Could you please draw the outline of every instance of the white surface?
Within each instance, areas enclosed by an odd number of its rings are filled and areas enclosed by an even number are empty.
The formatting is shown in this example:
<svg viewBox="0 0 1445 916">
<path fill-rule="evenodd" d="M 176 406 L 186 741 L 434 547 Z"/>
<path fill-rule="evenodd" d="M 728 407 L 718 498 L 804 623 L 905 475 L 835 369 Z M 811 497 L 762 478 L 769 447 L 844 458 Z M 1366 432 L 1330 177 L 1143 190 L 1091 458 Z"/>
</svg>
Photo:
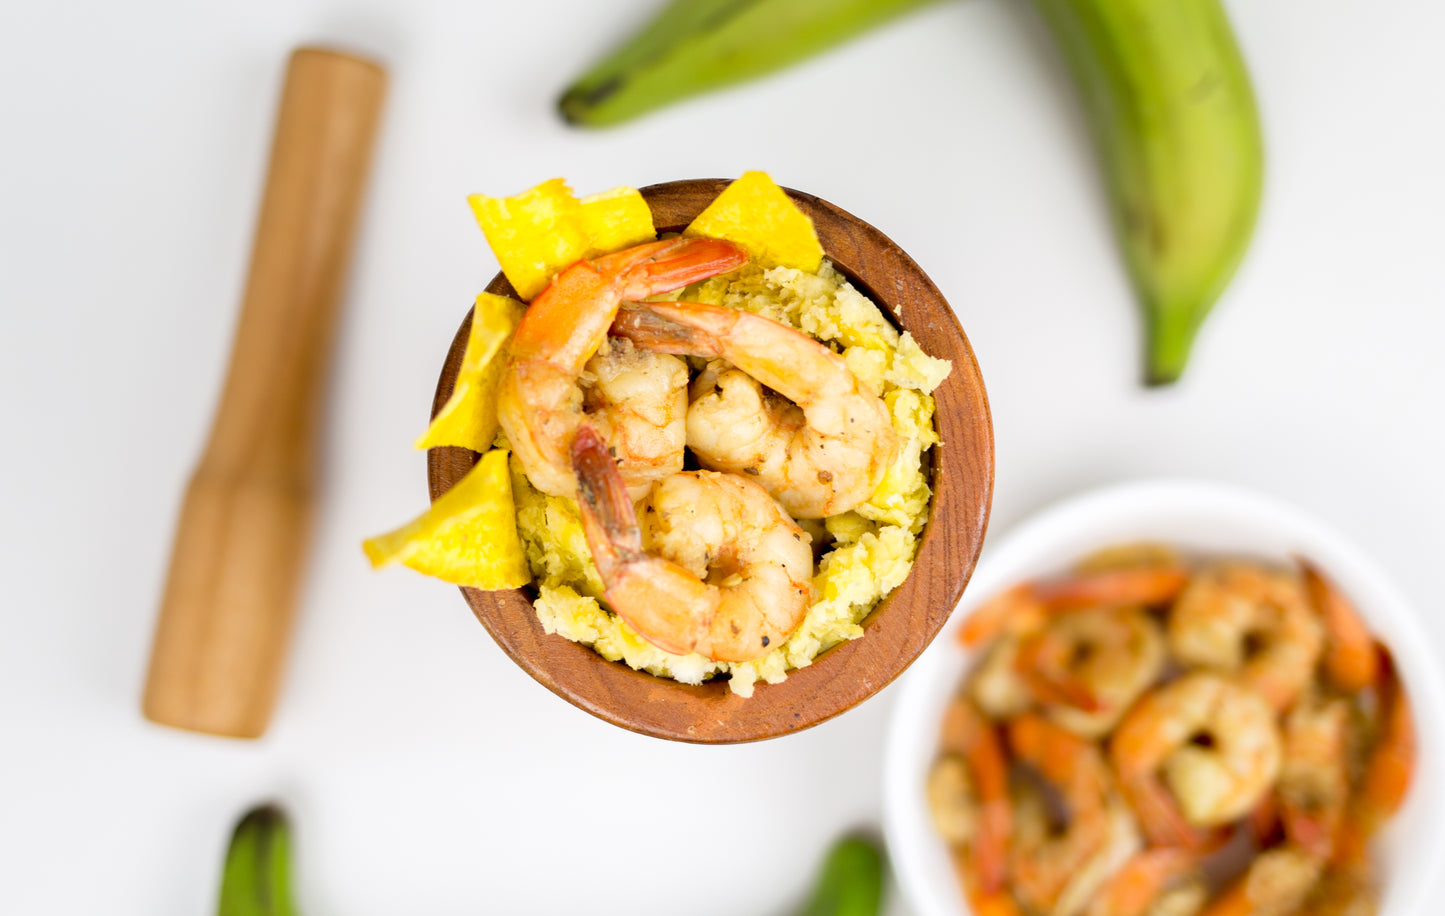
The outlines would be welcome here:
<svg viewBox="0 0 1445 916">
<path fill-rule="evenodd" d="M 1122 543 L 1167 542 L 1198 556 L 1253 556 L 1287 566 L 1295 556 L 1310 557 L 1353 600 L 1373 632 L 1391 647 L 1420 727 L 1418 774 L 1440 773 L 1445 740 L 1440 724 L 1445 712 L 1445 689 L 1431 644 L 1422 630 L 1419 612 L 1350 540 L 1304 512 L 1247 490 L 1193 481 L 1147 481 L 1102 488 L 1059 503 L 1022 523 L 989 547 L 952 623 L 901 679 L 884 752 L 885 833 L 905 896 L 925 916 L 967 916 L 947 847 L 937 838 L 927 806 L 925 780 L 937 753 L 941 718 L 973 660 L 956 639 L 961 621 L 982 601 L 1019 582 L 1060 572 L 1097 549 Z M 1423 778 L 1414 785 L 1402 809 L 1378 839 L 1385 884 L 1381 916 L 1427 913 L 1445 852 L 1445 784 Z"/>
<path fill-rule="evenodd" d="M 1445 541 L 1445 363 L 1437 355 L 1445 332 L 1445 120 L 1444 9 L 1421 1 L 1305 0 L 1229 4 L 1261 96 L 1270 156 L 1265 208 L 1251 257 L 1204 334 L 1184 385 L 1152 393 L 1136 386 L 1138 325 L 1108 226 L 1100 184 L 1070 89 L 1041 30 L 1019 0 L 949 2 L 781 77 L 602 134 L 567 130 L 549 108 L 562 85 L 657 6 L 657 0 L 490 2 L 274 0 L 218 4 L 155 0 L 9 3 L 0 8 L 0 413 L 6 430 L 0 537 L 0 775 L 8 788 L 0 814 L 6 914 L 190 914 L 210 912 L 229 822 L 253 800 L 279 796 L 299 823 L 299 893 L 305 913 L 632 913 L 643 899 L 664 912 L 785 914 L 803 893 L 824 845 L 843 829 L 880 821 L 880 744 L 894 690 L 834 722 L 785 740 L 723 750 L 670 745 L 615 730 L 558 700 L 508 663 L 451 589 L 404 572 L 370 574 L 357 541 L 407 519 L 425 503 L 423 460 L 408 447 L 423 425 L 441 357 L 469 301 L 496 268 L 463 202 L 467 192 L 511 193 L 558 174 L 582 191 L 763 168 L 874 223 L 911 251 L 954 304 L 984 366 L 998 434 L 995 532 L 1060 495 L 1141 475 L 1184 474 L 1244 484 L 1291 501 L 1351 534 L 1425 611 L 1431 652 L 1445 648 L 1439 569 Z M 324 500 L 284 703 L 266 740 L 243 745 L 152 728 L 136 712 L 143 669 L 181 486 L 197 456 L 224 371 L 286 48 L 321 36 L 370 49 L 388 60 L 395 79 L 337 352 L 327 436 Z"/>
</svg>

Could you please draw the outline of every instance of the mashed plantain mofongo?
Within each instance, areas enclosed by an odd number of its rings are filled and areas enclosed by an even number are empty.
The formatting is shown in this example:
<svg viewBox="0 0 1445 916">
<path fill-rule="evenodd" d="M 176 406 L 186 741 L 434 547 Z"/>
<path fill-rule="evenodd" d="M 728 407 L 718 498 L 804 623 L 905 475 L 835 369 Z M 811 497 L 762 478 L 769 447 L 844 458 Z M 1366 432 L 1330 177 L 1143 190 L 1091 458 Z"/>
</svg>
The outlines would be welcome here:
<svg viewBox="0 0 1445 916">
<path fill-rule="evenodd" d="M 750 697 L 757 681 L 782 682 L 789 670 L 804 667 L 829 647 L 863 636 L 862 622 L 878 601 L 904 581 L 913 563 L 918 539 L 928 519 L 931 492 L 923 466 L 924 453 L 939 442 L 933 421 L 934 403 L 931 393 L 950 372 L 950 363 L 926 355 L 907 332 L 900 334 L 877 307 L 825 261 L 817 274 L 785 267 L 748 266 L 682 290 L 676 298 L 738 308 L 778 320 L 836 348 L 856 377 L 882 396 L 901 444 L 896 459 L 871 497 L 854 510 L 822 520 L 830 542 L 815 568 L 812 603 L 802 623 L 783 644 L 760 658 L 746 663 L 717 662 L 700 655 L 673 656 L 647 642 L 600 601 L 604 587 L 592 562 L 576 504 L 570 499 L 542 494 L 530 485 L 515 456 L 510 460 L 518 527 L 539 593 L 534 607 L 545 630 L 591 646 L 605 658 L 692 685 L 726 673 L 733 693 Z"/>
</svg>

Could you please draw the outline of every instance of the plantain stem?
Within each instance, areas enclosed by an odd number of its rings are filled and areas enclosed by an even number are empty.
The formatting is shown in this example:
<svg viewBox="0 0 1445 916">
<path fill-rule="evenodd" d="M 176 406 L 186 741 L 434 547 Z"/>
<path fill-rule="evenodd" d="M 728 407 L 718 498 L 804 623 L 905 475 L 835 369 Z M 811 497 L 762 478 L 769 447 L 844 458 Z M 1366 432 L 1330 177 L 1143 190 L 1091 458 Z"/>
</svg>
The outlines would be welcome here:
<svg viewBox="0 0 1445 916">
<path fill-rule="evenodd" d="M 1175 383 L 1182 375 L 1188 362 L 1194 340 L 1201 323 L 1195 315 L 1203 316 L 1191 309 L 1146 307 L 1144 311 L 1146 328 L 1145 351 L 1145 385 L 1158 387 Z"/>
<path fill-rule="evenodd" d="M 882 853 L 872 841 L 859 836 L 851 836 L 838 841 L 830 850 L 825 860 L 811 899 L 799 916 L 877 916 L 881 905 L 884 865 Z"/>
<path fill-rule="evenodd" d="M 283 812 L 274 806 L 263 806 L 248 812 L 235 828 L 225 862 L 218 910 L 219 916 L 298 916 L 291 900 L 289 867 L 290 851 L 289 825 Z"/>
</svg>

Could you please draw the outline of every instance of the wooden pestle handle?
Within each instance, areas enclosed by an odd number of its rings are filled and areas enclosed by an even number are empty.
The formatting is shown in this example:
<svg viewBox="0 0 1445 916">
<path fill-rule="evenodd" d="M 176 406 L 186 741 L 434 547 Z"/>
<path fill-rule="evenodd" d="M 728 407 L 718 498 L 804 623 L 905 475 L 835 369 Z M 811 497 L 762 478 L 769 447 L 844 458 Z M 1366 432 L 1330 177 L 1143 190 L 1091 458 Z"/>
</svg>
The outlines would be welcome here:
<svg viewBox="0 0 1445 916">
<path fill-rule="evenodd" d="M 169 726 L 234 737 L 257 737 L 265 731 L 275 703 L 310 536 L 320 409 L 340 294 L 385 89 L 386 72 L 373 62 L 326 50 L 301 47 L 289 60 L 243 304 L 225 387 L 202 460 L 191 478 L 182 506 L 152 652 L 142 710 L 149 719 Z"/>
</svg>

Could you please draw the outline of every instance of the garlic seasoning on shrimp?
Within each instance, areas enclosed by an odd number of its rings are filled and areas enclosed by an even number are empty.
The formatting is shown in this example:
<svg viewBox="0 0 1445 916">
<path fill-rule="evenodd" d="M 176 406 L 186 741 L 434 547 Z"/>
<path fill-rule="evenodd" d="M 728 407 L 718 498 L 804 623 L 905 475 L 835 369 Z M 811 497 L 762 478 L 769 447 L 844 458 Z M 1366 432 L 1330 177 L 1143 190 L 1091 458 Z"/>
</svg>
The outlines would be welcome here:
<svg viewBox="0 0 1445 916">
<path fill-rule="evenodd" d="M 1324 673 L 1335 687 L 1347 693 L 1359 692 L 1376 683 L 1379 675 L 1380 662 L 1374 639 L 1351 602 L 1317 566 L 1300 557 L 1298 563 L 1310 601 L 1321 620 L 1325 633 L 1325 646 L 1321 663 Z"/>
<path fill-rule="evenodd" d="M 1184 666 L 1197 666 L 1234 676 L 1263 696 L 1277 712 L 1285 712 L 1310 684 L 1323 647 L 1323 632 L 1298 579 L 1254 564 L 1237 562 L 1215 565 L 1196 574 L 1173 607 L 1168 622 L 1169 649 Z"/>
<path fill-rule="evenodd" d="M 1367 843 L 1401 807 L 1413 781 L 1418 759 L 1418 746 L 1411 703 L 1400 679 L 1392 657 L 1386 648 L 1377 644 L 1379 659 L 1377 689 L 1380 721 L 1377 735 L 1369 752 L 1337 837 L 1333 860 L 1339 865 L 1355 865 L 1367 861 Z"/>
<path fill-rule="evenodd" d="M 1033 911 L 1054 916 L 1077 916 L 1113 872 L 1140 849 L 1140 839 L 1132 817 L 1116 794 L 1114 781 L 1100 748 L 1036 714 L 1028 714 L 1008 723 L 1007 740 L 1015 758 L 1053 788 L 1066 811 L 1062 830 L 1055 830 L 1048 804 L 1039 786 L 1022 780 L 1016 784 L 1010 859 L 1013 888 L 1020 901 Z"/>
<path fill-rule="evenodd" d="M 1277 791 L 1284 830 L 1291 843 L 1321 860 L 1329 858 L 1344 815 L 1349 793 L 1348 746 L 1349 709 L 1345 700 L 1310 697 L 1296 704 L 1283 721 L 1283 760 Z"/>
<path fill-rule="evenodd" d="M 967 688 L 976 705 L 989 716 L 999 720 L 1017 717 L 1034 706 L 1034 697 L 1023 677 L 1019 674 L 1017 666 L 1019 639 L 1016 635 L 1006 633 L 994 639 L 981 660 L 969 677 Z"/>
<path fill-rule="evenodd" d="M 1048 716 L 1079 736 L 1096 740 L 1111 731 L 1131 704 L 1158 679 L 1167 661 L 1164 635 L 1155 620 L 1139 608 L 1106 606 L 1071 612 L 1060 616 L 1022 639 L 1014 666 Z"/>
<path fill-rule="evenodd" d="M 583 409 L 617 461 L 619 471 L 634 501 L 643 497 L 654 482 L 683 471 L 688 378 L 687 366 L 679 357 L 638 349 L 624 338 L 611 338 L 586 365 L 583 375 Z"/>
<path fill-rule="evenodd" d="M 1084 916 L 1192 916 L 1203 908 L 1208 896 L 1208 889 L 1199 868 L 1204 857 L 1202 853 L 1177 847 L 1151 847 L 1134 855 L 1112 875 L 1090 902 Z"/>
<path fill-rule="evenodd" d="M 607 603 L 643 638 L 667 652 L 682 655 L 695 652 L 715 661 L 746 663 L 779 646 L 800 625 L 809 605 L 813 564 L 809 538 L 761 487 L 743 478 L 707 471 L 678 473 L 658 483 L 635 510 L 606 445 L 590 425 L 582 425 L 571 446 L 586 539 L 604 584 Z M 638 512 L 648 521 L 640 527 Z"/>
<path fill-rule="evenodd" d="M 1053 719 L 1083 737 L 1098 738 L 1110 731 L 1132 702 L 1156 680 L 1167 662 L 1166 642 L 1159 624 L 1138 605 L 1165 602 L 1184 585 L 1186 578 L 1178 566 L 1095 570 L 1045 582 L 1028 582 L 1000 593 L 973 611 L 960 632 L 965 645 L 976 646 L 992 640 L 970 684 L 978 704 L 993 717 L 1013 717 L 1038 704 Z"/>
<path fill-rule="evenodd" d="M 1130 709 L 1111 738 L 1109 752 L 1124 790 L 1150 840 L 1159 845 L 1175 845 L 1198 849 L 1212 840 L 1211 828 L 1226 824 L 1248 813 L 1272 787 L 1281 766 L 1281 738 L 1273 710 L 1258 693 L 1210 672 L 1193 672 L 1144 696 Z"/>
<path fill-rule="evenodd" d="M 1209 904 L 1201 916 L 1292 916 L 1308 898 L 1322 877 L 1323 863 L 1300 849 L 1287 845 L 1265 850 L 1253 860 L 1245 873 Z"/>
<path fill-rule="evenodd" d="M 959 877 L 986 895 L 1003 890 L 1006 879 L 1008 844 L 1012 828 L 1008 792 L 1008 764 L 998 727 L 986 718 L 966 697 L 958 696 L 949 704 L 941 731 L 941 756 L 929 773 L 928 790 L 931 811 L 940 833 L 956 847 L 962 847 L 969 864 L 968 873 Z"/>
<path fill-rule="evenodd" d="M 841 357 L 816 340 L 768 318 L 724 306 L 681 302 L 644 304 L 621 311 L 612 330 L 647 349 L 716 359 L 692 384 L 687 422 L 687 443 L 705 467 L 751 476 L 795 518 L 820 518 L 848 512 L 871 497 L 895 457 L 899 445 L 885 401 L 862 386 Z"/>
<path fill-rule="evenodd" d="M 622 301 L 667 292 L 738 267 L 747 262 L 747 255 L 735 244 L 714 239 L 694 238 L 651 242 L 591 260 L 583 260 L 560 272 L 528 306 L 510 344 L 510 356 L 500 384 L 497 418 L 534 488 L 551 495 L 573 497 L 577 486 L 570 453 L 573 436 L 584 419 L 584 395 L 578 380 L 588 362 L 601 347 Z"/>
</svg>

